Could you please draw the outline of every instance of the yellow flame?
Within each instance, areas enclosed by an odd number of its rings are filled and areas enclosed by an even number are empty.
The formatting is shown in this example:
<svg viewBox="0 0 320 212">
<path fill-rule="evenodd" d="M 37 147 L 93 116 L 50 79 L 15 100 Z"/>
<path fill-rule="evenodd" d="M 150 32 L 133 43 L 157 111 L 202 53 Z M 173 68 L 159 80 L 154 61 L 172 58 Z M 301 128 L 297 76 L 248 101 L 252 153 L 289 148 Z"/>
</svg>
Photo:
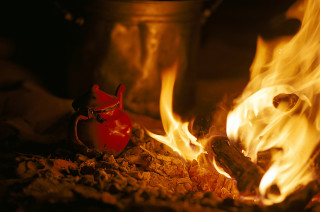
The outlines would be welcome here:
<svg viewBox="0 0 320 212">
<path fill-rule="evenodd" d="M 231 176 L 222 169 L 224 168 L 219 167 L 216 162 L 215 158 L 214 157 L 212 162 L 214 167 L 217 171 L 219 173 L 230 179 L 231 179 Z"/>
<path fill-rule="evenodd" d="M 200 154 L 205 152 L 201 144 L 198 142 L 196 137 L 191 134 L 188 128 L 189 126 L 189 122 L 183 122 L 179 116 L 173 112 L 173 95 L 174 85 L 176 77 L 178 65 L 178 62 L 175 62 L 173 66 L 167 69 L 162 71 L 162 85 L 160 97 L 160 114 L 164 130 L 166 134 L 165 136 L 155 134 L 147 130 L 148 134 L 155 139 L 167 145 L 180 154 L 184 159 L 190 160 L 197 159 Z"/>
<path fill-rule="evenodd" d="M 320 130 L 320 111 L 319 107 L 320 93 L 320 0 L 311 0 L 307 1 L 300 1 L 294 7 L 297 11 L 296 15 L 293 9 L 288 11 L 288 16 L 302 18 L 300 31 L 294 37 L 284 37 L 267 43 L 262 38 L 258 38 L 256 56 L 251 68 L 251 74 L 250 81 L 241 96 L 235 102 L 237 106 L 229 113 L 227 121 L 227 135 L 234 142 L 240 142 L 244 146 L 246 155 L 250 157 L 253 161 L 257 161 L 257 152 L 275 148 L 281 148 L 282 152 L 272 156 L 270 168 L 266 172 L 261 181 L 259 188 L 260 196 L 263 203 L 267 205 L 281 202 L 291 193 L 301 185 L 305 185 L 315 178 L 311 163 L 315 149 L 319 142 Z M 288 103 L 280 101 L 278 109 L 273 105 L 274 97 L 280 94 L 288 95 L 295 94 L 300 98 L 293 107 L 288 107 Z M 303 17 L 301 15 L 301 8 L 305 9 Z M 271 191 L 275 186 L 279 191 Z"/>
</svg>

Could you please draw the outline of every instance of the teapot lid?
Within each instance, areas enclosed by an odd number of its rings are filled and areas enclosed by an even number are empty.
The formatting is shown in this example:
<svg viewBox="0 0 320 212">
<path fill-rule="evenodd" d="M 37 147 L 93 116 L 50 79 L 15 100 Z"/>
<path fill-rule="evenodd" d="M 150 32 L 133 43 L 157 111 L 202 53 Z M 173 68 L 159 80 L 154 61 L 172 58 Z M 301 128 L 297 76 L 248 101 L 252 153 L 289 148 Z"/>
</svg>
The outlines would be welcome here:
<svg viewBox="0 0 320 212">
<path fill-rule="evenodd" d="M 116 96 L 110 95 L 102 91 L 97 84 L 96 84 L 92 86 L 91 90 L 86 93 L 86 94 L 75 100 L 72 104 L 73 108 L 77 110 L 81 108 L 91 108 L 96 111 L 103 110 L 107 108 L 112 107 L 119 103 L 119 99 Z"/>
</svg>

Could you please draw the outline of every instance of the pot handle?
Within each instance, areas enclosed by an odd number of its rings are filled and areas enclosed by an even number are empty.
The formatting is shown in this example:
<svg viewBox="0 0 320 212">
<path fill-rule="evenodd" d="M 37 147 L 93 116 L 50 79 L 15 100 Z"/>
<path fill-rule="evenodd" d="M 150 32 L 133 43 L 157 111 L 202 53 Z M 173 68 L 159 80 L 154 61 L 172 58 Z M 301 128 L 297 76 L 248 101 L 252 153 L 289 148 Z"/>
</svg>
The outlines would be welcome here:
<svg viewBox="0 0 320 212">
<path fill-rule="evenodd" d="M 79 139 L 77 131 L 78 131 L 78 122 L 81 120 L 88 120 L 89 118 L 83 115 L 78 115 L 73 117 L 75 118 L 72 121 L 72 126 L 70 130 L 71 136 L 71 138 L 72 142 L 78 146 L 86 152 L 87 152 L 88 148 L 83 142 Z"/>
</svg>

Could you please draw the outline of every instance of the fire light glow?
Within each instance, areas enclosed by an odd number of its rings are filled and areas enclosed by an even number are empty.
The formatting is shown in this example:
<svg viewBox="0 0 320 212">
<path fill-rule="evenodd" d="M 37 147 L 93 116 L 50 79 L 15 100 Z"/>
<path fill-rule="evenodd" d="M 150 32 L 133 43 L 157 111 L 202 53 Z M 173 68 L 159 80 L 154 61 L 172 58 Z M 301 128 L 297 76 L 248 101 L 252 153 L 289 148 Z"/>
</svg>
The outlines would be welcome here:
<svg viewBox="0 0 320 212">
<path fill-rule="evenodd" d="M 227 173 L 220 167 L 217 165 L 215 158 L 213 158 L 213 162 L 212 162 L 214 167 L 218 172 L 219 173 L 230 179 L 231 179 L 231 176 Z"/>
<path fill-rule="evenodd" d="M 260 183 L 258 196 L 263 204 L 270 205 L 284 201 L 286 197 L 300 187 L 306 185 L 316 178 L 312 164 L 320 138 L 320 111 L 319 107 L 320 97 L 320 0 L 302 0 L 297 2 L 287 12 L 287 16 L 301 19 L 301 28 L 297 34 L 291 37 L 283 37 L 268 42 L 259 37 L 257 41 L 257 50 L 255 58 L 250 69 L 251 73 L 250 80 L 241 96 L 236 99 L 234 109 L 229 112 L 227 120 L 227 134 L 232 143 L 239 142 L 244 148 L 241 153 L 251 158 L 252 162 L 257 162 L 257 152 L 279 149 L 271 157 L 270 165 L 266 171 Z M 169 146 L 187 160 L 197 159 L 200 154 L 206 151 L 202 148 L 205 144 L 198 141 L 189 131 L 187 122 L 182 122 L 181 118 L 172 112 L 172 102 L 174 85 L 178 62 L 162 72 L 162 86 L 160 100 L 160 114 L 166 135 L 159 135 L 148 132 L 151 137 Z M 222 168 L 218 167 L 213 158 L 213 165 L 223 176 L 230 177 Z"/>
<path fill-rule="evenodd" d="M 319 143 L 320 129 L 320 112 L 319 108 L 320 86 L 320 0 L 311 0 L 307 1 L 299 1 L 286 14 L 299 18 L 301 14 L 301 8 L 305 11 L 301 21 L 301 28 L 297 34 L 292 37 L 284 37 L 271 42 L 267 42 L 258 37 L 256 57 L 251 67 L 251 74 L 250 81 L 241 96 L 235 102 L 237 106 L 229 113 L 227 123 L 227 135 L 234 142 L 240 142 L 245 149 L 246 155 L 256 162 L 258 152 L 276 148 L 282 149 L 281 153 L 272 156 L 271 165 L 262 178 L 259 188 L 260 197 L 264 205 L 269 205 L 281 202 L 300 186 L 305 185 L 314 180 L 315 175 L 311 165 L 315 150 Z M 295 93 L 300 99 L 293 107 L 289 107 L 290 102 L 280 101 L 277 109 L 273 104 L 274 98 L 280 94 L 287 96 L 290 101 L 290 95 Z M 274 194 L 270 188 L 275 185 L 280 190 Z"/>
<path fill-rule="evenodd" d="M 147 131 L 150 136 L 159 141 L 171 147 L 175 151 L 179 153 L 182 157 L 188 160 L 192 160 L 197 159 L 200 154 L 205 152 L 201 144 L 197 142 L 197 138 L 190 133 L 188 128 L 189 126 L 189 122 L 183 122 L 180 117 L 173 112 L 173 106 L 172 101 L 173 95 L 174 85 L 176 78 L 178 62 L 175 62 L 173 66 L 167 69 L 162 71 L 161 80 L 162 78 L 162 85 L 160 99 L 160 114 L 164 130 L 166 134 L 165 136 L 155 134 L 149 131 Z"/>
</svg>

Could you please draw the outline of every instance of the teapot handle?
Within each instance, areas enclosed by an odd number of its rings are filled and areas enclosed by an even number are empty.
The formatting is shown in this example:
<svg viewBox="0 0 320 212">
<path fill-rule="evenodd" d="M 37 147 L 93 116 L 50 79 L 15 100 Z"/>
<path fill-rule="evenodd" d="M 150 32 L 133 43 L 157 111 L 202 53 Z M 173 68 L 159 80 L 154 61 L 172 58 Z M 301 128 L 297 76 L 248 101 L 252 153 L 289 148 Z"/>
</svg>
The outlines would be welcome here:
<svg viewBox="0 0 320 212">
<path fill-rule="evenodd" d="M 120 84 L 117 89 L 116 94 L 119 100 L 119 106 L 122 111 L 124 109 L 123 104 L 123 93 L 125 90 L 125 86 L 122 84 Z"/>
<path fill-rule="evenodd" d="M 78 122 L 81 120 L 88 120 L 89 118 L 83 115 L 77 115 L 72 122 L 72 125 L 71 130 L 74 132 L 71 132 L 72 138 L 71 138 L 73 142 L 79 146 L 87 152 L 88 148 L 83 142 L 79 139 L 77 131 L 78 131 Z"/>
</svg>

